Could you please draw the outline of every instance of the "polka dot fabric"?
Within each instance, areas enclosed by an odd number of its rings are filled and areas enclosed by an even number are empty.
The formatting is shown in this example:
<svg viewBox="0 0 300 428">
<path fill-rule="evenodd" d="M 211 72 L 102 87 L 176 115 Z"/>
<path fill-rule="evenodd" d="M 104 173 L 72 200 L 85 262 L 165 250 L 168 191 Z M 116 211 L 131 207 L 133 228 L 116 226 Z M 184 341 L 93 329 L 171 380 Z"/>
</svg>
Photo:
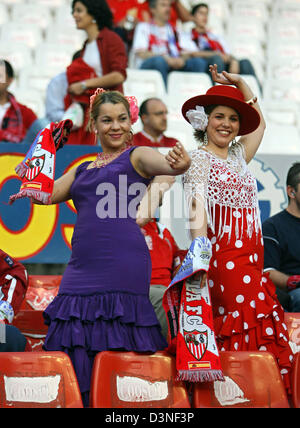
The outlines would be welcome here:
<svg viewBox="0 0 300 428">
<path fill-rule="evenodd" d="M 215 236 L 210 230 L 209 234 L 213 247 L 213 254 L 210 266 L 208 282 L 211 294 L 215 329 L 219 350 L 234 350 L 238 351 L 261 350 L 272 352 L 277 359 L 281 373 L 285 382 L 287 390 L 289 390 L 289 374 L 293 357 L 289 344 L 289 339 L 287 329 L 283 321 L 284 313 L 275 293 L 275 286 L 263 272 L 263 244 L 261 232 L 248 237 L 246 229 L 238 240 L 233 233 L 228 241 L 228 233 L 219 238 Z M 216 218 L 222 218 L 222 214 L 216 213 Z M 244 225 L 248 225 L 245 220 Z"/>
</svg>

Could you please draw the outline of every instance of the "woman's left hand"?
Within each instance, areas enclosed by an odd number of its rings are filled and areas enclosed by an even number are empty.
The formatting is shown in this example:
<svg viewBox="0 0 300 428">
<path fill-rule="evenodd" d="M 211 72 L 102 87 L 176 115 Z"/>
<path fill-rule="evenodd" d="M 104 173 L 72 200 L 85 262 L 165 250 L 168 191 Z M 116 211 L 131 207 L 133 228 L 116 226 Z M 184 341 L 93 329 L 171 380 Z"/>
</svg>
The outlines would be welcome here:
<svg viewBox="0 0 300 428">
<path fill-rule="evenodd" d="M 239 74 L 229 73 L 225 71 L 223 71 L 220 73 L 218 73 L 217 66 L 216 64 L 209 66 L 209 70 L 211 74 L 213 81 L 224 85 L 233 85 L 237 86 L 238 84 L 241 80 L 241 75 Z"/>
<path fill-rule="evenodd" d="M 188 169 L 191 163 L 191 161 L 190 157 L 185 149 L 181 143 L 177 142 L 175 146 L 171 149 L 165 157 L 165 158 L 168 162 L 171 168 L 178 171 L 182 170 L 184 172 Z"/>
<path fill-rule="evenodd" d="M 68 89 L 68 92 L 74 95 L 80 95 L 85 91 L 80 81 L 75 83 L 71 84 Z"/>
</svg>

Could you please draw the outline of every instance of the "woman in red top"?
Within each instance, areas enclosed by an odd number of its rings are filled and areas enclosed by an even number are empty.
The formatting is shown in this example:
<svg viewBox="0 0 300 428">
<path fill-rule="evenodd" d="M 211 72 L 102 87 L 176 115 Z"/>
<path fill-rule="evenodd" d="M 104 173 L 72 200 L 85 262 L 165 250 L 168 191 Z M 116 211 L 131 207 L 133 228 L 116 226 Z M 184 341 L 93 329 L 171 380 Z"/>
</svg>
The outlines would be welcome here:
<svg viewBox="0 0 300 428">
<path fill-rule="evenodd" d="M 88 119 L 88 113 L 89 99 L 97 87 L 101 87 L 105 89 L 123 91 L 122 85 L 126 78 L 127 56 L 124 44 L 120 37 L 112 30 L 113 16 L 105 0 L 99 0 L 96 2 L 92 0 L 73 0 L 72 5 L 72 14 L 76 23 L 77 28 L 86 32 L 87 38 L 85 42 L 79 58 L 72 62 L 67 69 L 67 77 L 69 85 L 68 90 L 69 93 L 65 100 L 66 108 L 74 101 L 78 102 L 83 106 L 85 114 L 83 126 L 78 130 L 71 133 L 68 144 L 84 144 L 95 144 L 96 140 L 95 135 L 86 131 L 86 127 Z"/>
</svg>

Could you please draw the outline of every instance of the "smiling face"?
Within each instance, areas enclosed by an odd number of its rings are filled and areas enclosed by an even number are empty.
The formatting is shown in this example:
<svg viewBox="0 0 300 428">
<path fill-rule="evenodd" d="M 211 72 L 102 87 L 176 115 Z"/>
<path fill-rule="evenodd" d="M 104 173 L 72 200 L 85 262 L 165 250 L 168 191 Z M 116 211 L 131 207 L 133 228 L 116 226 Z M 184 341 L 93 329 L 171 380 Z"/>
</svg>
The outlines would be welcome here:
<svg viewBox="0 0 300 428">
<path fill-rule="evenodd" d="M 113 104 L 111 103 L 105 103 L 100 105 L 99 109 L 99 113 L 94 123 L 94 127 L 97 132 L 103 151 L 107 153 L 112 153 L 122 148 L 129 138 L 131 128 L 131 124 L 127 109 L 122 103 Z"/>
<path fill-rule="evenodd" d="M 216 106 L 210 114 L 208 120 L 208 125 L 206 130 L 208 138 L 208 147 L 216 146 L 221 149 L 223 148 L 227 148 L 232 140 L 238 135 L 240 123 L 239 116 L 237 112 L 233 109 L 229 107 L 223 106 Z"/>
<path fill-rule="evenodd" d="M 86 30 L 90 25 L 94 24 L 93 21 L 94 18 L 89 14 L 87 9 L 85 5 L 79 1 L 74 4 L 74 6 L 72 14 L 76 24 L 77 28 L 77 29 Z"/>
</svg>

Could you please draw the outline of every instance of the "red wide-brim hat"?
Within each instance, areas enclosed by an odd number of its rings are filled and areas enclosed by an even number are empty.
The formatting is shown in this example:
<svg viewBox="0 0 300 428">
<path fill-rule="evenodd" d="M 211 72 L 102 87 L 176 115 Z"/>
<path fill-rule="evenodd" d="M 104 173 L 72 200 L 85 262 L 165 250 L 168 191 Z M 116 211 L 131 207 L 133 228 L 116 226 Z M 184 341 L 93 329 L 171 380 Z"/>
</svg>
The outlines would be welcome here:
<svg viewBox="0 0 300 428">
<path fill-rule="evenodd" d="M 251 133 L 259 126 L 260 120 L 259 112 L 246 102 L 242 93 L 240 90 L 233 86 L 227 85 L 216 85 L 207 90 L 206 94 L 193 97 L 187 100 L 182 107 L 182 113 L 185 119 L 190 123 L 186 115 L 187 111 L 191 109 L 195 109 L 196 106 L 222 105 L 230 107 L 238 112 L 240 119 L 240 126 L 238 135 L 243 135 Z"/>
</svg>

